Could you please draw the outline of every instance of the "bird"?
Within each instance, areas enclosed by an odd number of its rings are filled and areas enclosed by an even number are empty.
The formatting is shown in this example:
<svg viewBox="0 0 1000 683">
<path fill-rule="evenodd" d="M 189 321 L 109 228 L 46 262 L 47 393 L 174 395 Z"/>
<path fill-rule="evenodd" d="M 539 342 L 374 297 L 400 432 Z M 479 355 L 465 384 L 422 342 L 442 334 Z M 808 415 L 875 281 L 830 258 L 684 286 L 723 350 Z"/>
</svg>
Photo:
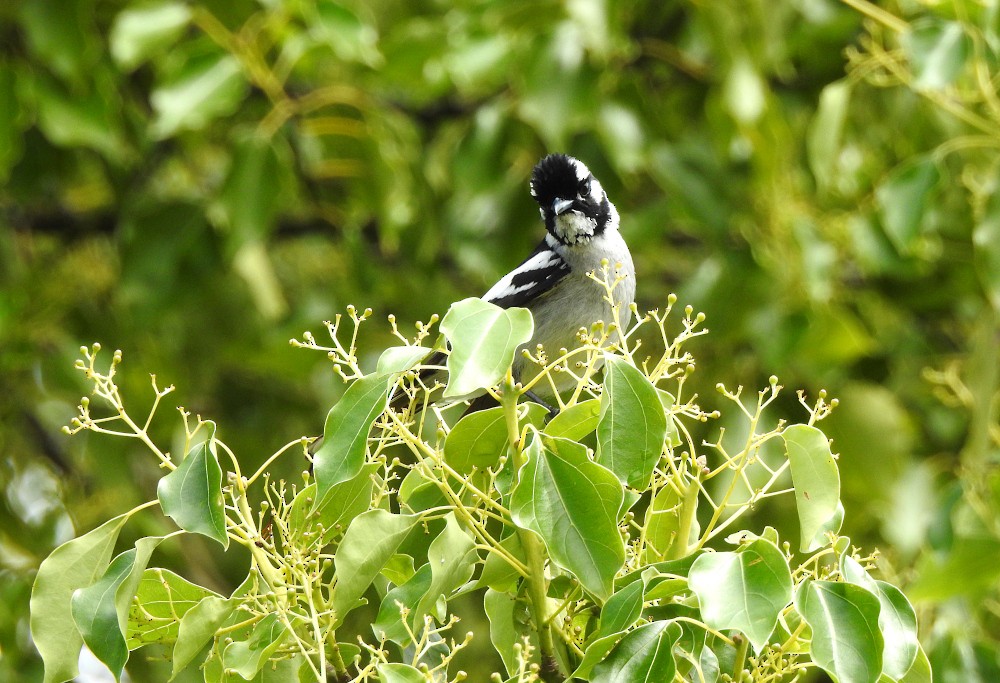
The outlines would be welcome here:
<svg viewBox="0 0 1000 683">
<path fill-rule="evenodd" d="M 542 158 L 533 168 L 529 185 L 531 196 L 537 204 L 546 234 L 523 262 L 496 282 L 481 298 L 501 308 L 524 307 L 532 313 L 534 328 L 532 338 L 515 353 L 512 370 L 515 381 L 527 384 L 541 369 L 524 355 L 520 349 L 534 350 L 540 344 L 550 355 L 562 348 L 573 348 L 580 327 L 588 328 L 597 321 L 611 322 L 612 311 L 603 286 L 589 277 L 588 273 L 599 272 L 605 259 L 615 276 L 623 278 L 613 293 L 622 326 L 628 327 L 636 290 L 634 266 L 630 251 L 619 230 L 619 215 L 600 182 L 583 162 L 567 154 L 553 153 Z M 538 382 L 529 397 L 554 412 L 542 396 L 552 397 L 552 387 L 546 382 Z M 469 412 L 488 406 L 491 400 L 488 394 L 474 399 Z M 397 394 L 389 404 L 399 409 L 409 401 L 407 394 Z M 444 353 L 437 352 L 426 361 L 427 366 L 444 364 Z M 433 372 L 422 374 L 422 379 L 432 379 Z M 557 390 L 567 388 L 556 382 Z"/>
</svg>

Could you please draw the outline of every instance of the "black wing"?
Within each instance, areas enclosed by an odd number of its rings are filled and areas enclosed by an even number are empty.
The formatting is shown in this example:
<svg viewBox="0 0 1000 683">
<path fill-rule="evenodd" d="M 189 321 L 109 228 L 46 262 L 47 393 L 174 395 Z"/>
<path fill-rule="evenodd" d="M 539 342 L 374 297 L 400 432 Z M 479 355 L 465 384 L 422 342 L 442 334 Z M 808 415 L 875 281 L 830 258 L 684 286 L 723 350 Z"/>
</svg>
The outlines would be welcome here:
<svg viewBox="0 0 1000 683">
<path fill-rule="evenodd" d="M 553 286 L 570 272 L 570 267 L 554 249 L 544 239 L 529 256 L 516 268 L 499 281 L 484 295 L 483 299 L 503 308 L 528 305 L 539 296 L 550 290 Z"/>
</svg>

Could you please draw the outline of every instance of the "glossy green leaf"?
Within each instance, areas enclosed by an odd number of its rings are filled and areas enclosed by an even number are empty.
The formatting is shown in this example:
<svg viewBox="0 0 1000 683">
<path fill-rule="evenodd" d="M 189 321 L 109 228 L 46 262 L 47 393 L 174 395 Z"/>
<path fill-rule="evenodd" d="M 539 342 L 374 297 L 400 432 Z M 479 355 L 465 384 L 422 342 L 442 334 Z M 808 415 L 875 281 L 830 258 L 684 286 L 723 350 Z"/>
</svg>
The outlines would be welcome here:
<svg viewBox="0 0 1000 683">
<path fill-rule="evenodd" d="M 612 355 L 605 357 L 604 383 L 597 434 L 598 443 L 597 461 L 615 473 L 621 482 L 639 490 L 647 488 L 654 468 L 659 460 L 667 430 L 667 419 L 656 390 L 646 377 L 626 360 Z"/>
<path fill-rule="evenodd" d="M 808 581 L 800 586 L 795 597 L 796 609 L 813 630 L 809 653 L 817 665 L 840 681 L 855 683 L 876 683 L 882 671 L 883 638 L 879 628 L 879 600 L 871 592 L 855 584 L 823 581 Z"/>
<path fill-rule="evenodd" d="M 706 553 L 699 556 L 691 567 L 687 583 L 698 597 L 702 616 L 708 625 L 718 630 L 737 629 L 747 637 L 757 651 L 761 650 L 776 626 L 780 613 L 792 600 L 792 579 L 788 563 L 783 553 L 771 542 L 759 538 L 733 552 Z"/>
<path fill-rule="evenodd" d="M 157 643 L 172 644 L 177 638 L 180 619 L 204 599 L 212 596 L 219 597 L 212 591 L 189 581 L 170 570 L 159 568 L 150 568 L 145 570 L 139 583 L 134 600 L 130 606 L 127 636 L 127 647 L 131 651 L 148 644 Z"/>
<path fill-rule="evenodd" d="M 498 554 L 491 552 L 486 557 L 482 570 L 476 584 L 476 588 L 487 587 L 497 590 L 513 590 L 521 575 L 508 561 Z M 520 536 L 518 533 L 514 533 L 500 541 L 501 547 L 525 565 L 526 560 Z"/>
<path fill-rule="evenodd" d="M 490 639 L 493 646 L 502 659 L 509 676 L 516 675 L 518 660 L 515 651 L 515 645 L 523 642 L 525 637 L 536 649 L 538 645 L 537 632 L 530 627 L 530 612 L 526 599 L 516 597 L 512 594 L 487 588 L 484 595 L 484 608 L 490 624 Z"/>
<path fill-rule="evenodd" d="M 630 632 L 616 644 L 605 659 L 595 666 L 589 679 L 593 683 L 620 683 L 624 681 L 631 683 L 657 683 L 665 681 L 672 681 L 676 672 L 676 665 L 672 650 L 682 633 L 680 626 L 675 622 L 657 621 L 639 627 Z"/>
<path fill-rule="evenodd" d="M 354 381 L 337 403 L 329 412 L 324 427 L 323 443 L 314 455 L 314 472 L 317 487 L 314 513 L 326 499 L 332 488 L 336 485 L 356 477 L 363 468 L 368 451 L 367 440 L 372 425 L 388 404 L 388 391 L 390 379 L 384 375 L 371 374 Z"/>
<path fill-rule="evenodd" d="M 381 375 L 408 371 L 425 358 L 431 353 L 431 349 L 418 346 L 397 346 L 384 349 L 378 359 L 375 375 Z"/>
<path fill-rule="evenodd" d="M 903 677 L 899 678 L 896 683 L 930 683 L 934 680 L 930 663 L 927 656 L 922 647 L 918 646 L 918 651 L 913 663 L 910 668 Z"/>
<path fill-rule="evenodd" d="M 611 595 L 614 577 L 624 562 L 624 545 L 617 526 L 617 514 L 623 499 L 623 488 L 611 470 L 589 460 L 586 447 L 571 441 L 539 435 L 537 431 L 526 449 L 527 463 L 522 467 L 511 501 L 512 518 L 518 526 L 538 533 L 542 538 L 553 561 L 576 576 L 585 588 L 603 601 Z"/>
<path fill-rule="evenodd" d="M 316 484 L 310 484 L 300 491 L 293 500 L 288 518 L 289 532 L 292 539 L 312 543 L 318 534 L 322 533 L 322 546 L 343 534 L 351 520 L 369 509 L 372 503 L 372 495 L 375 484 L 374 480 L 380 467 L 379 463 L 368 463 L 352 478 L 332 486 L 322 501 L 316 501 Z"/>
<path fill-rule="evenodd" d="M 682 498 L 672 486 L 666 485 L 657 491 L 646 513 L 646 561 L 658 561 L 670 556 L 671 551 L 678 539 L 681 512 Z M 699 535 L 700 529 L 696 516 L 693 516 L 687 541 L 689 543 Z M 693 503 L 697 507 L 697 498 Z"/>
<path fill-rule="evenodd" d="M 483 469 L 495 466 L 499 458 L 507 453 L 508 437 L 504 408 L 496 407 L 464 415 L 449 432 L 444 445 L 445 460 L 460 473 L 466 474 L 472 472 L 474 468 Z"/>
<path fill-rule="evenodd" d="M 533 324 L 530 312 L 521 308 L 502 309 L 495 305 L 476 298 L 468 298 L 454 304 L 441 321 L 440 328 L 451 344 L 451 350 L 447 362 L 449 381 L 444 393 L 445 398 L 460 397 L 496 384 L 503 378 L 511 364 L 517 347 L 531 339 Z"/>
<path fill-rule="evenodd" d="M 71 600 L 75 590 L 89 586 L 105 573 L 120 531 L 128 517 L 123 515 L 114 518 L 84 535 L 69 541 L 56 548 L 40 565 L 34 580 L 30 603 L 30 627 L 33 641 L 45 664 L 45 683 L 53 683 L 75 678 L 78 672 L 78 661 L 83 640 L 71 617 Z"/>
<path fill-rule="evenodd" d="M 644 597 L 644 582 L 636 581 L 627 585 L 613 594 L 601 609 L 600 624 L 594 638 L 599 639 L 625 630 L 634 624 L 641 614 Z"/>
<path fill-rule="evenodd" d="M 172 651 L 172 675 L 175 676 L 189 665 L 194 659 L 214 637 L 216 633 L 235 611 L 237 606 L 237 601 L 216 596 L 209 596 L 204 598 L 182 616 L 178 628 L 177 638 Z"/>
<path fill-rule="evenodd" d="M 446 598 L 470 579 L 479 560 L 472 537 L 459 524 L 453 512 L 449 512 L 445 517 L 446 525 L 430 545 L 427 556 L 431 566 L 432 580 L 430 587 L 417 606 L 417 619 L 430 612 L 440 598 Z"/>
<path fill-rule="evenodd" d="M 963 72 L 966 63 L 972 51 L 972 41 L 958 21 L 945 21 L 935 18 L 926 18 L 912 23 L 908 33 L 903 36 L 903 43 L 914 74 L 914 87 L 923 90 L 939 90 L 953 84 Z"/>
<path fill-rule="evenodd" d="M 95 656 L 105 664 L 118 680 L 128 659 L 128 650 L 126 642 L 129 608 L 152 552 L 163 539 L 159 537 L 146 537 L 138 540 L 134 548 L 120 554 L 111 562 L 103 576 L 90 586 L 76 590 L 71 599 L 72 618 L 84 641 Z"/>
<path fill-rule="evenodd" d="M 218 542 L 225 548 L 229 546 L 222 489 L 222 471 L 216 456 L 214 443 L 215 425 L 209 421 L 210 429 L 208 438 L 192 447 L 175 470 L 162 477 L 157 487 L 157 496 L 163 512 L 185 531 L 201 534 Z"/>
<path fill-rule="evenodd" d="M 921 156 L 912 159 L 896 167 L 876 189 L 875 198 L 882 226 L 898 253 L 904 256 L 910 255 L 921 232 L 926 207 L 932 193 L 939 180 L 940 176 L 935 160 L 930 156 Z"/>
<path fill-rule="evenodd" d="M 192 55 L 180 69 L 169 81 L 155 88 L 149 98 L 156 116 L 150 131 L 154 138 L 168 138 L 183 130 L 199 130 L 217 118 L 232 113 L 244 98 L 247 91 L 247 84 L 241 66 L 236 58 L 226 53 L 219 53 L 211 55 Z"/>
<path fill-rule="evenodd" d="M 829 190 L 833 184 L 840 157 L 845 124 L 852 91 L 852 82 L 846 78 L 826 85 L 821 92 L 818 106 L 814 117 L 809 127 L 806 142 L 809 166 L 820 188 Z"/>
<path fill-rule="evenodd" d="M 465 415 L 458 421 L 449 433 L 444 445 L 445 460 L 458 471 L 464 474 L 472 472 L 473 468 L 481 470 L 491 467 L 495 467 L 499 458 L 507 454 L 508 442 L 508 432 L 503 407 L 495 407 Z M 548 412 L 535 402 L 519 404 L 519 426 L 523 429 L 524 424 L 531 424 L 539 428 L 543 426 Z"/>
<path fill-rule="evenodd" d="M 256 624 L 246 640 L 230 642 L 225 648 L 222 654 L 222 660 L 226 670 L 231 670 L 248 680 L 252 678 L 263 669 L 268 662 L 271 655 L 277 650 L 288 635 L 288 629 L 278 618 L 277 614 L 268 614 Z"/>
<path fill-rule="evenodd" d="M 192 11 L 187 4 L 180 2 L 162 2 L 160 3 L 126 8 L 116 16 L 109 35 L 111 53 L 116 62 L 126 70 L 134 69 L 153 55 L 168 47 L 180 37 L 191 19 Z"/>
<path fill-rule="evenodd" d="M 395 552 L 418 519 L 411 515 L 396 515 L 380 509 L 375 509 L 356 517 L 349 526 L 335 556 L 334 562 L 337 580 L 333 595 L 333 606 L 338 624 L 348 612 L 358 606 L 359 600 L 378 574 Z"/>
<path fill-rule="evenodd" d="M 843 519 L 843 508 L 840 502 L 840 479 L 838 467 L 831 451 L 829 441 L 822 431 L 809 425 L 793 425 L 783 432 L 787 456 L 789 460 L 800 527 L 800 549 L 804 552 L 810 552 L 827 545 L 827 532 L 837 532 Z"/>
<path fill-rule="evenodd" d="M 884 640 L 883 663 L 883 672 L 894 679 L 902 678 L 912 667 L 917 657 L 919 646 L 917 635 L 917 624 L 915 611 L 901 591 L 887 582 L 874 580 L 860 564 L 845 552 L 840 559 L 841 572 L 846 580 L 866 589 L 878 598 L 880 604 L 879 625 Z"/>
<path fill-rule="evenodd" d="M 382 601 L 375 620 L 372 624 L 372 630 L 377 638 L 389 640 L 403 646 L 409 645 L 411 639 L 402 619 L 400 604 L 410 611 L 407 621 L 411 630 L 418 633 L 420 629 L 415 627 L 419 622 L 416 613 L 419 603 L 431 588 L 432 576 L 430 564 L 423 564 L 408 580 L 388 591 Z"/>
<path fill-rule="evenodd" d="M 595 639 L 589 643 L 579 664 L 572 674 L 572 679 L 591 680 L 590 676 L 597 665 L 604 661 L 615 646 L 624 637 L 624 633 L 618 632 L 610 635 Z"/>
<path fill-rule="evenodd" d="M 427 680 L 420 670 L 407 664 L 399 663 L 387 663 L 377 665 L 377 669 L 381 683 L 426 683 Z"/>
<path fill-rule="evenodd" d="M 601 408 L 601 399 L 589 399 L 576 404 L 559 412 L 544 428 L 544 433 L 550 436 L 570 439 L 574 441 L 579 441 L 597 429 Z"/>
</svg>

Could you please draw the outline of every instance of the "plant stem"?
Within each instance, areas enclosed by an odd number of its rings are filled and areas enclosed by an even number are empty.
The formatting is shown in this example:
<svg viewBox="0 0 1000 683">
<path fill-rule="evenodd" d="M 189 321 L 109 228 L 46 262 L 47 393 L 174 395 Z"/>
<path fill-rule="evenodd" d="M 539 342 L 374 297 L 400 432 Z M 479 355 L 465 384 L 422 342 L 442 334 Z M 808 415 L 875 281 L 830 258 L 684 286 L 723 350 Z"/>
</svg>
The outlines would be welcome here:
<svg viewBox="0 0 1000 683">
<path fill-rule="evenodd" d="M 530 530 L 518 528 L 517 532 L 525 552 L 528 570 L 526 578 L 534 623 L 538 633 L 541 660 L 540 675 L 543 681 L 561 681 L 547 609 L 547 588 L 545 574 L 545 550 L 540 538 Z M 517 401 L 519 394 L 514 383 L 512 373 L 508 370 L 501 399 L 507 425 L 509 446 L 508 456 L 513 464 L 515 473 L 520 471 L 525 459 L 520 442 L 520 433 L 517 416 Z"/>
<path fill-rule="evenodd" d="M 739 640 L 738 647 L 735 659 L 733 671 L 733 681 L 738 682 L 743 680 L 743 673 L 749 645 L 749 641 L 745 636 L 741 636 Z"/>
<path fill-rule="evenodd" d="M 689 482 L 684 492 L 678 523 L 678 534 L 667 555 L 667 559 L 679 559 L 684 557 L 688 554 L 690 533 L 696 517 L 698 499 L 700 490 L 697 472 Z"/>
</svg>

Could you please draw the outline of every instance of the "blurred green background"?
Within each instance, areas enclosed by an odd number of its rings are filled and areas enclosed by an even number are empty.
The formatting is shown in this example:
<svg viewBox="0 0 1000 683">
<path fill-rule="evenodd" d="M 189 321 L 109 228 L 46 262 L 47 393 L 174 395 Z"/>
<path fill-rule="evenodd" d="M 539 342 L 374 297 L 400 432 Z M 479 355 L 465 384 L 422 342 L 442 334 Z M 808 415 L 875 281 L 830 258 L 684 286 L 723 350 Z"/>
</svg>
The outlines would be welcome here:
<svg viewBox="0 0 1000 683">
<path fill-rule="evenodd" d="M 351 303 L 377 311 L 363 342 L 372 354 L 389 338 L 384 315 L 393 311 L 404 329 L 485 288 L 525 256 L 543 232 L 526 186 L 532 165 L 546 152 L 567 151 L 588 163 L 617 205 L 636 261 L 640 307 L 663 306 L 670 291 L 705 314 L 711 334 L 687 345 L 699 361 L 697 380 L 708 408 L 718 402 L 713 385 L 763 387 L 772 373 L 787 387 L 781 417 L 803 419 L 793 391 L 826 389 L 842 403 L 825 425 L 840 456 L 847 533 L 857 544 L 880 549 L 883 572 L 914 600 L 937 682 L 1000 681 L 1000 429 L 997 424 L 1000 359 L 1000 5 L 997 0 L 687 0 L 458 1 L 336 0 L 7 0 L 0 10 L 0 680 L 40 680 L 26 622 L 34 568 L 59 543 L 154 496 L 159 470 L 137 441 L 60 433 L 87 387 L 72 366 L 82 343 L 124 350 L 120 380 L 130 409 L 142 417 L 152 401 L 149 373 L 178 388 L 162 406 L 152 434 L 175 451 L 182 434 L 175 404 L 217 421 L 220 436 L 253 468 L 283 443 L 317 431 L 342 386 L 322 355 L 290 347 L 288 340 L 311 328 L 323 342 L 323 323 Z M 157 561 L 221 591 L 235 587 L 248 561 L 193 540 L 159 551 Z M 303 468 L 292 456 L 277 474 L 293 478 Z M 164 528 L 161 521 L 143 518 L 135 536 Z M 766 506 L 751 524 L 769 523 Z"/>
</svg>

